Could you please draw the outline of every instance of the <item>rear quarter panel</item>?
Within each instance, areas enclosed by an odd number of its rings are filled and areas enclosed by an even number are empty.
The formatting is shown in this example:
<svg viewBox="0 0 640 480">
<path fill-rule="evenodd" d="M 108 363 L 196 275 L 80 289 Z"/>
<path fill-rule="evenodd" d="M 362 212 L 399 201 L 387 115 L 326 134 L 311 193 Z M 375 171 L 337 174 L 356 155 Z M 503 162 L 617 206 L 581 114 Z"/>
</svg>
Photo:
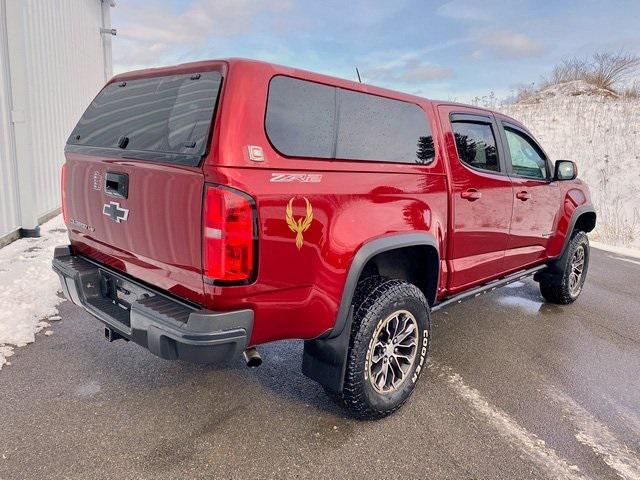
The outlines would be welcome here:
<svg viewBox="0 0 640 480">
<path fill-rule="evenodd" d="M 284 74 L 350 89 L 366 90 L 390 97 L 389 92 L 346 82 L 341 84 L 322 76 L 289 70 L 277 70 L 269 65 L 257 63 L 231 63 L 220 110 L 220 121 L 204 171 L 207 182 L 228 185 L 246 192 L 256 199 L 258 213 L 259 255 L 257 281 L 252 285 L 229 287 L 205 286 L 209 306 L 218 310 L 250 307 L 256 313 L 251 345 L 287 338 L 311 339 L 333 328 L 349 268 L 358 249 L 368 241 L 402 232 L 431 232 L 438 242 L 443 253 L 446 239 L 447 204 L 446 179 L 443 169 L 441 147 L 436 138 L 436 160 L 427 166 L 419 165 L 292 158 L 283 157 L 269 143 L 264 128 L 268 83 L 273 74 Z M 312 207 L 313 221 L 304 234 L 301 248 L 296 247 L 296 234 L 290 229 L 286 219 L 286 206 L 293 198 L 292 211 L 295 222 L 306 217 L 306 198 Z M 273 181 L 275 174 L 311 174 L 316 181 L 303 181 L 299 178 L 284 182 Z M 260 163 L 249 161 L 248 145 L 262 146 L 265 159 Z M 426 115 L 432 111 L 430 103 L 420 103 Z M 434 138 L 439 130 L 430 118 Z M 406 97 L 411 102 L 418 103 L 414 97 Z"/>
</svg>

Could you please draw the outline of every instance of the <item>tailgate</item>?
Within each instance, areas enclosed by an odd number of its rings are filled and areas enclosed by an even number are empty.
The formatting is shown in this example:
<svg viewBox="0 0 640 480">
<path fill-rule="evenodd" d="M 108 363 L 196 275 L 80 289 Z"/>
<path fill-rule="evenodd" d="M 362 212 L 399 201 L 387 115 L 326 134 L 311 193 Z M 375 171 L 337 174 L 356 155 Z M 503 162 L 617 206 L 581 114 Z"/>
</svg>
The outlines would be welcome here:
<svg viewBox="0 0 640 480">
<path fill-rule="evenodd" d="M 64 209 L 72 243 L 77 251 L 154 286 L 198 303 L 203 300 L 202 255 L 202 212 L 204 177 L 200 164 L 208 146 L 221 80 L 220 72 L 211 71 L 150 77 L 111 83 L 93 101 L 72 133 L 66 148 Z"/>
</svg>

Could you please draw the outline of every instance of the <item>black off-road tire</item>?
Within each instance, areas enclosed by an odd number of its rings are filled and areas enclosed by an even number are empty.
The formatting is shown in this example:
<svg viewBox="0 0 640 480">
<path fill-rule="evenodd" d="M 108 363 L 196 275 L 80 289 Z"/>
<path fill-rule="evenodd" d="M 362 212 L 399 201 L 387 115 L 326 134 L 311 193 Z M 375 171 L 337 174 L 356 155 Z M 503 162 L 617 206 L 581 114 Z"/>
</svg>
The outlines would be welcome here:
<svg viewBox="0 0 640 480">
<path fill-rule="evenodd" d="M 402 406 L 412 394 L 419 376 L 426 368 L 426 361 L 429 348 L 431 323 L 428 303 L 419 288 L 414 285 L 404 281 L 375 276 L 364 279 L 357 286 L 353 302 L 354 309 L 348 353 L 345 378 L 341 398 L 343 404 L 352 416 L 362 419 L 375 419 L 384 417 L 394 412 Z M 372 347 L 375 351 L 373 337 L 379 324 L 398 311 L 407 311 L 412 315 L 417 325 L 415 358 L 395 391 L 384 393 L 376 391 L 369 378 L 368 352 Z"/>
<path fill-rule="evenodd" d="M 550 303 L 566 305 L 574 302 L 580 294 L 587 276 L 590 254 L 588 237 L 584 231 L 575 231 L 572 235 L 566 251 L 559 259 L 549 266 L 549 274 L 543 276 L 540 280 L 540 291 L 545 300 Z M 571 288 L 571 282 L 572 264 L 576 253 L 581 247 L 584 252 L 584 260 L 582 272 L 579 281 L 578 288 Z"/>
</svg>

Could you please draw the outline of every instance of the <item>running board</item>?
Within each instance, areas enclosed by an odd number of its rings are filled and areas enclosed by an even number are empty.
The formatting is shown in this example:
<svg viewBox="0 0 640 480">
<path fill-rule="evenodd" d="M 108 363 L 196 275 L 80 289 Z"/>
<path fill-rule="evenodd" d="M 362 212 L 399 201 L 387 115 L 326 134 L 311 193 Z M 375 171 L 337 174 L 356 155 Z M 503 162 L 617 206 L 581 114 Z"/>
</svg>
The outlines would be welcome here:
<svg viewBox="0 0 640 480">
<path fill-rule="evenodd" d="M 479 286 L 450 297 L 435 305 L 431 308 L 431 312 L 435 312 L 452 304 L 459 303 L 479 296 L 488 292 L 492 292 L 496 289 L 519 280 L 533 275 L 538 272 L 547 268 L 547 265 L 541 265 L 533 268 L 516 272 L 500 279 L 495 280 L 486 284 Z"/>
</svg>

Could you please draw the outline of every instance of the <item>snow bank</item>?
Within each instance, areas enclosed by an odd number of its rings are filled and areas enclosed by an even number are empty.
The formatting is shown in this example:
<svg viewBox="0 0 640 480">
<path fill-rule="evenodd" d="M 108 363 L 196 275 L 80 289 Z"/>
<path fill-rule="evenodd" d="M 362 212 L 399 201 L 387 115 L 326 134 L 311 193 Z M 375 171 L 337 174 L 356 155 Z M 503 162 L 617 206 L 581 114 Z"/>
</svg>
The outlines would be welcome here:
<svg viewBox="0 0 640 480">
<path fill-rule="evenodd" d="M 67 232 L 61 217 L 58 216 L 41 227 L 41 238 L 23 239 L 14 242 L 0 250 L 0 369 L 7 362 L 6 358 L 13 354 L 13 348 L 26 345 L 35 341 L 35 334 L 51 325 L 47 322 L 60 320 L 56 306 L 64 300 L 58 293 L 60 288 L 58 278 L 51 268 L 53 251 L 56 246 L 68 243 Z"/>
<path fill-rule="evenodd" d="M 609 244 L 640 248 L 640 130 L 640 101 L 636 99 L 614 99 L 582 93 L 578 84 L 546 89 L 536 103 L 505 105 L 498 109 L 524 123 L 533 133 L 553 160 L 562 159 L 574 160 L 578 165 L 579 175 L 589 186 L 598 215 L 598 226 L 593 238 Z"/>
<path fill-rule="evenodd" d="M 630 248 L 626 247 L 614 246 L 595 241 L 590 241 L 590 246 L 601 250 L 629 257 L 636 258 L 640 259 L 640 249 Z"/>
<path fill-rule="evenodd" d="M 551 98 L 556 97 L 587 96 L 593 96 L 603 98 L 618 98 L 618 95 L 608 90 L 597 87 L 583 80 L 576 80 L 548 86 L 533 94 L 521 103 L 538 103 L 547 101 Z"/>
</svg>

